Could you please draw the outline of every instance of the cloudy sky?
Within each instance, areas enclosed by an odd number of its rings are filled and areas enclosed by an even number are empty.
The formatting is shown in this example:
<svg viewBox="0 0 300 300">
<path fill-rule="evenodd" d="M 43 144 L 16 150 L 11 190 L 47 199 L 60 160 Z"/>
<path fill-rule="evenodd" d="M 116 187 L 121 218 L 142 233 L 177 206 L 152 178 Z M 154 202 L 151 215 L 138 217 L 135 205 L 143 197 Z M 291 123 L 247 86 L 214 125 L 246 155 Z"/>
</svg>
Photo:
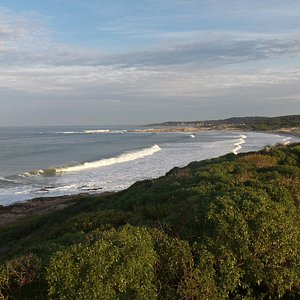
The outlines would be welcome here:
<svg viewBox="0 0 300 300">
<path fill-rule="evenodd" d="M 197 120 L 256 115 L 270 116 L 300 113 L 300 0 L 294 0 L 108 0 L 0 0 L 0 126 L 11 125 L 71 125 L 134 124 L 173 120 Z"/>
</svg>

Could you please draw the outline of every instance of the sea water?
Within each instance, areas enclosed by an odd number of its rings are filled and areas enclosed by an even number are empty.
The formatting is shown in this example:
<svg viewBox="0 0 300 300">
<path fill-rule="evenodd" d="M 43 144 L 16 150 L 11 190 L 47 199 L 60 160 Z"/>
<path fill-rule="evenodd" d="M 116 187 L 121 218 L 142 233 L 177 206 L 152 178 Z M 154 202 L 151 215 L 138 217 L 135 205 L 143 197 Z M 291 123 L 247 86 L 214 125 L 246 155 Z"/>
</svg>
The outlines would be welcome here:
<svg viewBox="0 0 300 300">
<path fill-rule="evenodd" d="M 6 205 L 38 197 L 47 197 L 81 193 L 98 193 L 106 191 L 117 191 L 128 187 L 135 182 L 140 180 L 162 176 L 173 167 L 177 166 L 182 167 L 193 161 L 206 159 L 232 152 L 235 153 L 259 150 L 268 145 L 300 141 L 296 138 L 275 134 L 248 132 L 210 131 L 182 133 L 177 132 L 171 133 L 164 132 L 156 133 L 134 131 L 135 127 L 129 126 L 96 126 L 89 127 L 0 127 L 0 205 Z"/>
</svg>

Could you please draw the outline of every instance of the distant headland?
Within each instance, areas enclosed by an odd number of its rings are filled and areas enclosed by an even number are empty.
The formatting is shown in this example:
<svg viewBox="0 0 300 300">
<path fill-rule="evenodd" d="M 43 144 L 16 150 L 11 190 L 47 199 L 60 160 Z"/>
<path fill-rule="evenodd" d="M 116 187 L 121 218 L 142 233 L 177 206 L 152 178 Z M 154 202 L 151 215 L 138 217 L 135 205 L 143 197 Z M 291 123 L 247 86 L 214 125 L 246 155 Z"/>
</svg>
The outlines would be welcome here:
<svg viewBox="0 0 300 300">
<path fill-rule="evenodd" d="M 287 116 L 267 117 L 258 116 L 246 117 L 234 117 L 226 119 L 213 120 L 195 121 L 169 121 L 160 123 L 146 124 L 145 127 L 152 127 L 150 128 L 138 130 L 144 132 L 187 132 L 203 130 L 231 130 L 254 131 L 272 131 L 284 133 L 291 133 L 296 135 L 300 135 L 300 115 L 285 115 Z"/>
</svg>

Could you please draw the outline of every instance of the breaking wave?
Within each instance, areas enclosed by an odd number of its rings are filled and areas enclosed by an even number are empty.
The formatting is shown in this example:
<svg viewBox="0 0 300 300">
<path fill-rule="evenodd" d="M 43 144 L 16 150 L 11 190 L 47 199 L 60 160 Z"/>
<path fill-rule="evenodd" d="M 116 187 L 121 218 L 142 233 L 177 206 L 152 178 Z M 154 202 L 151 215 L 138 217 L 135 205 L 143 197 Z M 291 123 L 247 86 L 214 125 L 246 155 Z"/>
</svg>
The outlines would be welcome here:
<svg viewBox="0 0 300 300">
<path fill-rule="evenodd" d="M 127 132 L 127 130 L 119 130 L 101 129 L 91 129 L 91 130 L 73 131 L 64 131 L 56 132 L 56 134 L 93 134 L 110 133 L 119 133 L 121 134 Z"/>
<path fill-rule="evenodd" d="M 83 132 L 78 131 L 80 132 L 76 131 L 64 131 L 62 132 L 56 132 L 56 134 L 79 134 Z"/>
<path fill-rule="evenodd" d="M 3 177 L 0 176 L 0 181 L 7 182 L 18 183 L 14 180 Z"/>
<path fill-rule="evenodd" d="M 98 130 L 85 130 L 81 132 L 87 134 L 102 133 L 107 133 L 111 131 L 108 129 L 100 129 Z"/>
<path fill-rule="evenodd" d="M 283 141 L 283 145 L 287 145 L 290 144 L 291 137 L 286 137 L 288 138 L 285 138 L 281 141 Z"/>
<path fill-rule="evenodd" d="M 44 175 L 45 171 L 43 170 L 33 170 L 35 171 L 26 172 L 26 173 L 19 174 L 17 175 L 24 178 L 26 177 L 30 177 Z"/>
<path fill-rule="evenodd" d="M 131 161 L 148 156 L 152 155 L 157 152 L 161 150 L 161 149 L 158 145 L 154 145 L 154 146 L 140 150 L 136 151 L 134 151 L 122 154 L 119 156 L 106 159 L 104 159 L 92 162 L 88 162 L 81 164 L 73 166 L 60 168 L 56 168 L 56 172 L 58 173 L 69 172 L 75 172 L 90 169 L 96 168 L 113 165 L 119 163 L 121 163 Z"/>
<path fill-rule="evenodd" d="M 153 155 L 155 153 L 162 149 L 157 145 L 152 146 L 152 147 L 139 150 L 130 152 L 124 153 L 116 157 L 109 158 L 91 162 L 87 162 L 80 164 L 72 166 L 61 167 L 57 168 L 51 168 L 43 170 L 36 170 L 20 174 L 17 175 L 24 178 L 28 177 L 45 176 L 52 176 L 60 173 L 71 172 L 75 172 L 109 166 L 119 163 L 127 162 Z"/>
<path fill-rule="evenodd" d="M 236 155 L 238 154 L 238 149 L 239 151 L 242 147 L 241 145 L 245 143 L 245 139 L 248 137 L 245 135 L 240 135 L 240 138 L 238 142 L 234 144 L 235 147 L 232 152 Z"/>
</svg>

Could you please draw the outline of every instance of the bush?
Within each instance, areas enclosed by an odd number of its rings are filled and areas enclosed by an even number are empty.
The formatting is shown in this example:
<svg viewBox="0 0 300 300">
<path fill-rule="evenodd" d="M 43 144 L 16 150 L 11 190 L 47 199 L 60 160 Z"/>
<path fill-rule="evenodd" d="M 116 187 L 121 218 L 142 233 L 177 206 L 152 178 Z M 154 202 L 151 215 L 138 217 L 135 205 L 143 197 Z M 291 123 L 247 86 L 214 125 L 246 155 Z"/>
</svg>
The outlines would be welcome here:
<svg viewBox="0 0 300 300">
<path fill-rule="evenodd" d="M 47 277 L 49 284 L 49 295 L 51 299 L 130 299 L 155 299 L 157 295 L 156 286 L 154 280 L 154 265 L 157 261 L 157 257 L 153 248 L 152 238 L 146 229 L 126 226 L 118 231 L 112 230 L 97 234 L 97 242 L 90 244 L 77 244 L 64 251 L 58 252 L 52 259 L 47 273 Z"/>
<path fill-rule="evenodd" d="M 6 262 L 0 269 L 0 299 L 5 299 L 6 297 L 10 299 L 25 299 L 25 295 L 31 294 L 30 290 L 39 277 L 41 272 L 41 263 L 40 259 L 36 256 L 32 254 L 28 254 L 14 259 Z"/>
<path fill-rule="evenodd" d="M 218 280 L 218 290 L 222 297 L 232 297 L 238 294 L 252 295 L 254 297 L 260 297 L 264 294 L 272 298 L 277 298 L 299 288 L 300 284 L 300 230 L 296 223 L 296 213 L 289 194 L 285 195 L 283 189 L 276 188 L 266 191 L 242 187 L 234 193 L 218 197 L 211 205 L 208 211 L 207 218 L 208 228 L 204 243 L 200 243 L 213 254 L 215 261 L 215 269 Z M 199 258 L 203 259 L 201 251 Z"/>
<path fill-rule="evenodd" d="M 237 161 L 246 163 L 251 164 L 258 168 L 269 167 L 274 166 L 276 165 L 278 160 L 276 157 L 272 157 L 267 155 L 259 154 L 250 154 L 238 158 Z"/>
</svg>

